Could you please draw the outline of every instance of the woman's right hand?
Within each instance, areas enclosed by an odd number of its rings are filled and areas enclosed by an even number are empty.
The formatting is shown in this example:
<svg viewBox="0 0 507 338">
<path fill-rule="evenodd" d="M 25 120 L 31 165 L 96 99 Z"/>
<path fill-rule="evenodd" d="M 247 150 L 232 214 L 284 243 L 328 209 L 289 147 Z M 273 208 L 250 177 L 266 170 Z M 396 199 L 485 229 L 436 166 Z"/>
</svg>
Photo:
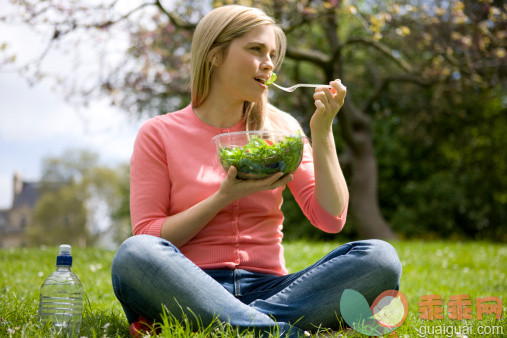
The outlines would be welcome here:
<svg viewBox="0 0 507 338">
<path fill-rule="evenodd" d="M 260 180 L 241 180 L 236 178 L 237 170 L 234 166 L 231 166 L 228 171 L 226 177 L 220 186 L 219 193 L 231 203 L 236 200 L 245 197 L 250 194 L 265 190 L 272 190 L 284 186 L 293 179 L 293 175 L 289 174 L 284 177 L 282 172 L 277 173 L 267 178 Z"/>
</svg>

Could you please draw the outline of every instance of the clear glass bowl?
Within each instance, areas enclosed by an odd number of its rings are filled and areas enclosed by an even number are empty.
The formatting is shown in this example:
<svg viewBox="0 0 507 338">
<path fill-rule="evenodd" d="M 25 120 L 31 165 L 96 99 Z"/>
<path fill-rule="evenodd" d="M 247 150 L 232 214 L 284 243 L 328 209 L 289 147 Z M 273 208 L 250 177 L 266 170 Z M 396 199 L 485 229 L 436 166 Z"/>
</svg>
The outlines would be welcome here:
<svg viewBox="0 0 507 338">
<path fill-rule="evenodd" d="M 234 132 L 217 135 L 213 139 L 216 145 L 219 160 L 226 173 L 230 166 L 235 166 L 238 172 L 236 178 L 243 179 L 264 179 L 278 172 L 282 172 L 286 175 L 295 172 L 302 160 L 305 136 L 280 132 L 262 131 L 243 131 L 241 132 Z"/>
</svg>

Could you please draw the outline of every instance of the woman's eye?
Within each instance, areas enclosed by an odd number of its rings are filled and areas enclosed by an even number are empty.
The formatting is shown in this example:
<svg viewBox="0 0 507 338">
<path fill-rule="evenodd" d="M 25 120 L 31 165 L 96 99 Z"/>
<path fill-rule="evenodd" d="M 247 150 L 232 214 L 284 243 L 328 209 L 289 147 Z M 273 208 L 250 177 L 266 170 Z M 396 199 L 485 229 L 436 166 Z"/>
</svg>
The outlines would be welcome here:
<svg viewBox="0 0 507 338">
<path fill-rule="evenodd" d="M 252 50 L 257 51 L 261 51 L 261 48 L 259 47 L 252 47 Z"/>
</svg>

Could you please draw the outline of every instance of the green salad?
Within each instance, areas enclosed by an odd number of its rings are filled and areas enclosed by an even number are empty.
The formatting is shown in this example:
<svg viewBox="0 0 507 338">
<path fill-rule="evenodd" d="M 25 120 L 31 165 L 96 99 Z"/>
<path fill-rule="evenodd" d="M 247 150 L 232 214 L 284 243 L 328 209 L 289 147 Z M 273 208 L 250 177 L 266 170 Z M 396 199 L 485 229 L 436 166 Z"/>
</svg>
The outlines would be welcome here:
<svg viewBox="0 0 507 338">
<path fill-rule="evenodd" d="M 230 147 L 219 147 L 218 154 L 222 165 L 226 171 L 232 166 L 236 167 L 238 171 L 237 178 L 242 179 L 262 179 L 279 172 L 286 174 L 294 172 L 300 164 L 302 157 L 304 144 L 302 136 L 285 136 L 279 141 L 274 143 L 270 140 L 266 140 L 256 136 L 252 136 L 251 140 L 244 146 Z"/>
<path fill-rule="evenodd" d="M 265 84 L 269 86 L 269 85 L 273 84 L 276 80 L 277 79 L 277 75 L 274 73 L 272 73 L 270 77 L 265 83 Z"/>
</svg>

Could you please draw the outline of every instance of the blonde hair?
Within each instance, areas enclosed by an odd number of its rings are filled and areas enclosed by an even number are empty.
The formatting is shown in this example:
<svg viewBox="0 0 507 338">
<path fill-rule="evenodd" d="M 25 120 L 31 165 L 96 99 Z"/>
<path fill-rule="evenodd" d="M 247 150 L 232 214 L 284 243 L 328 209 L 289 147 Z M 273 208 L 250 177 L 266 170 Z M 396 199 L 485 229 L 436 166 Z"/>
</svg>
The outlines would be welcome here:
<svg viewBox="0 0 507 338">
<path fill-rule="evenodd" d="M 275 71 L 280 67 L 284 57 L 286 48 L 286 38 L 281 28 L 275 24 L 275 20 L 260 9 L 236 5 L 229 5 L 216 8 L 203 17 L 197 26 L 192 40 L 191 53 L 191 94 L 193 107 L 199 107 L 206 99 L 209 94 L 213 74 L 217 61 L 224 57 L 231 42 L 255 27 L 262 25 L 272 25 L 275 31 L 277 50 L 277 55 L 274 63 Z M 278 124 L 273 119 L 277 120 L 283 113 L 267 103 L 267 91 L 259 102 L 245 102 L 243 108 L 243 116 L 247 130 L 273 130 Z M 283 128 L 283 124 L 279 124 L 279 128 Z"/>
</svg>

